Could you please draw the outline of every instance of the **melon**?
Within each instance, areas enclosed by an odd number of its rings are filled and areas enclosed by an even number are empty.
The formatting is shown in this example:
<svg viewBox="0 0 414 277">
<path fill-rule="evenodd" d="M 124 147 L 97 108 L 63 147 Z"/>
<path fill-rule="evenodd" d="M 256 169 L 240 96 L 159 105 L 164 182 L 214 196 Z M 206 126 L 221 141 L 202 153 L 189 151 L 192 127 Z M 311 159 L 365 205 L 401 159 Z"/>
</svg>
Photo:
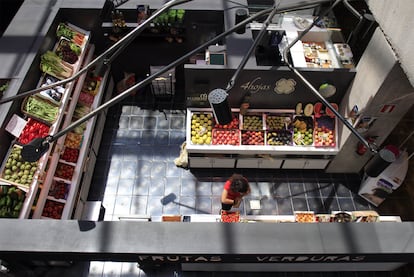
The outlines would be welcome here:
<svg viewBox="0 0 414 277">
<path fill-rule="evenodd" d="M 304 115 L 307 116 L 311 116 L 313 114 L 314 108 L 313 104 L 309 103 L 305 106 L 304 111 Z"/>
<path fill-rule="evenodd" d="M 296 106 L 296 110 L 295 111 L 297 115 L 300 115 L 302 112 L 302 104 L 300 101 Z"/>
<path fill-rule="evenodd" d="M 317 116 L 317 118 L 321 116 L 321 112 L 323 107 L 323 104 L 320 102 L 318 102 L 314 104 L 314 113 L 316 118 Z"/>
</svg>

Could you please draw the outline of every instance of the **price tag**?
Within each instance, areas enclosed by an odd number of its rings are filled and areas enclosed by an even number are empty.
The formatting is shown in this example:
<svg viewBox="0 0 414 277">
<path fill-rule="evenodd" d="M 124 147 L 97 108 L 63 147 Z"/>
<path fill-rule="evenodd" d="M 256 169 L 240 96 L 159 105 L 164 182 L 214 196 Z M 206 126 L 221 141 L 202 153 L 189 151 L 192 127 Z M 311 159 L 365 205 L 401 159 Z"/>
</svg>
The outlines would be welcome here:
<svg viewBox="0 0 414 277">
<path fill-rule="evenodd" d="M 11 119 L 8 123 L 6 127 L 6 131 L 7 131 L 16 137 L 19 137 L 24 128 L 27 123 L 27 121 L 15 114 L 14 114 Z"/>
</svg>

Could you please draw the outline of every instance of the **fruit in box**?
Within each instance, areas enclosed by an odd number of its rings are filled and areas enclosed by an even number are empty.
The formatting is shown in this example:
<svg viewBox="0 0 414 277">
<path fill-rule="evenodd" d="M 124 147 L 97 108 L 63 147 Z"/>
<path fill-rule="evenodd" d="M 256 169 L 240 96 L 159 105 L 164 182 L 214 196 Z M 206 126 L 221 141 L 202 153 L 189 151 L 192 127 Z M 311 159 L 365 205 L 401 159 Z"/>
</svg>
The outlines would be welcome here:
<svg viewBox="0 0 414 277">
<path fill-rule="evenodd" d="M 192 144 L 196 144 L 200 145 L 205 144 L 211 144 L 212 138 L 212 128 L 213 124 L 212 115 L 211 113 L 204 113 L 200 112 L 202 113 L 196 113 L 192 114 L 191 121 L 191 140 Z"/>
<path fill-rule="evenodd" d="M 314 146 L 329 147 L 334 147 L 336 146 L 335 135 L 335 119 L 329 116 L 322 116 L 319 118 L 315 119 L 314 138 Z"/>
<path fill-rule="evenodd" d="M 87 77 L 85 81 L 82 88 L 82 92 L 84 92 L 90 94 L 94 96 L 98 93 L 101 80 L 101 78 L 99 77 L 95 78 L 91 77 Z"/>
<path fill-rule="evenodd" d="M 317 221 L 315 219 L 315 217 L 314 212 L 310 211 L 299 211 L 295 212 L 295 221 L 301 223 L 309 223 Z"/>
<path fill-rule="evenodd" d="M 81 145 L 83 136 L 80 134 L 75 133 L 73 132 L 69 132 L 66 136 L 64 144 L 65 147 L 79 149 Z"/>
<path fill-rule="evenodd" d="M 264 132 L 262 131 L 243 131 L 241 137 L 242 135 L 242 145 L 264 145 Z"/>
<path fill-rule="evenodd" d="M 221 222 L 229 223 L 240 222 L 240 213 L 237 211 L 221 211 Z"/>
<path fill-rule="evenodd" d="M 291 145 L 292 143 L 292 135 L 291 131 L 287 130 L 279 130 L 275 131 L 268 131 L 267 134 L 266 138 L 267 140 L 267 145 L 273 145 L 271 146 L 280 145 Z"/>
<path fill-rule="evenodd" d="M 84 92 L 82 92 L 79 94 L 78 103 L 85 105 L 89 107 L 93 104 L 94 100 L 94 95 Z"/>
<path fill-rule="evenodd" d="M 23 144 L 27 144 L 36 138 L 41 138 L 46 137 L 49 133 L 50 127 L 45 124 L 38 121 L 30 117 L 22 132 L 19 137 L 19 143 Z"/>
<path fill-rule="evenodd" d="M 56 169 L 55 174 L 55 176 L 66 180 L 71 180 L 73 176 L 75 167 L 74 166 L 62 163 L 59 162 Z"/>
<path fill-rule="evenodd" d="M 61 154 L 61 159 L 62 159 L 68 162 L 75 163 L 76 163 L 79 156 L 79 149 L 72 148 L 66 147 L 62 155 Z"/>
<path fill-rule="evenodd" d="M 18 218 L 20 214 L 23 204 L 25 197 L 25 192 L 18 188 L 14 186 L 4 185 L 0 185 L 0 218 Z"/>
<path fill-rule="evenodd" d="M 48 195 L 53 197 L 56 199 L 67 199 L 68 191 L 69 193 L 70 184 L 68 184 L 62 181 L 57 180 L 53 180 L 53 181 L 49 190 L 49 191 Z"/>
<path fill-rule="evenodd" d="M 308 146 L 313 144 L 313 119 L 312 117 L 304 116 L 299 116 L 295 117 L 292 124 L 294 133 L 293 134 L 293 142 L 297 145 Z"/>
<path fill-rule="evenodd" d="M 81 118 L 89 113 L 90 113 L 91 109 L 90 106 L 84 105 L 80 103 L 77 103 L 77 104 L 74 111 L 73 117 L 78 119 Z"/>
<path fill-rule="evenodd" d="M 215 145 L 240 145 L 240 130 L 220 129 L 214 129 L 213 132 L 213 138 L 212 143 Z"/>
<path fill-rule="evenodd" d="M 263 122 L 262 115 L 246 115 L 244 116 L 243 117 L 243 125 L 242 129 L 245 130 L 262 130 L 263 128 Z"/>
<path fill-rule="evenodd" d="M 291 121 L 291 117 L 286 115 L 266 115 L 266 129 L 269 130 L 279 130 L 286 129 L 286 125 L 287 127 L 289 125 Z"/>
<path fill-rule="evenodd" d="M 48 200 L 46 200 L 45 205 L 42 212 L 42 216 L 45 217 L 56 219 L 60 219 L 61 218 L 64 207 L 64 204 L 59 202 Z"/>
<path fill-rule="evenodd" d="M 21 154 L 21 146 L 13 145 L 5 163 L 1 177 L 6 180 L 10 182 L 25 186 L 29 186 L 32 183 L 34 175 L 37 169 L 37 162 L 28 162 L 23 160 Z"/>
<path fill-rule="evenodd" d="M 217 129 L 239 129 L 239 120 L 238 115 L 234 114 L 233 113 L 233 117 L 230 123 L 224 125 L 216 123 L 215 122 L 214 128 Z"/>
</svg>

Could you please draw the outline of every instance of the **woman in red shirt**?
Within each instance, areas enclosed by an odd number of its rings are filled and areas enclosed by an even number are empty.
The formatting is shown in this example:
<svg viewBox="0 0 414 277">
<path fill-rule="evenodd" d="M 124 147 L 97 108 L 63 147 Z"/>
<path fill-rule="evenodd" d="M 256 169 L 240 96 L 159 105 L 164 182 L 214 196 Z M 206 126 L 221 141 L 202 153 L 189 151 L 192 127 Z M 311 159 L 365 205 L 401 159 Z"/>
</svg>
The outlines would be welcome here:
<svg viewBox="0 0 414 277">
<path fill-rule="evenodd" d="M 240 204 L 242 198 L 246 195 L 250 193 L 250 186 L 247 179 L 240 174 L 234 174 L 225 182 L 224 187 L 221 197 L 222 206 L 222 210 L 227 211 L 233 207 L 238 208 Z"/>
</svg>

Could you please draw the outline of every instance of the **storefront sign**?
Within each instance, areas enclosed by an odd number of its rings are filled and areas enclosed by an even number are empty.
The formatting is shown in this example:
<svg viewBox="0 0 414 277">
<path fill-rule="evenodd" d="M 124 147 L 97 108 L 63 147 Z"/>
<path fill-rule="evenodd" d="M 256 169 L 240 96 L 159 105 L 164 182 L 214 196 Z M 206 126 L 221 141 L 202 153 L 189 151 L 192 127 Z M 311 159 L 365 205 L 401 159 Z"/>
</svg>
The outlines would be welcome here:
<svg viewBox="0 0 414 277">
<path fill-rule="evenodd" d="M 152 264 L 165 263 L 223 263 L 221 262 L 230 263 L 329 263 L 333 262 L 337 263 L 358 262 L 365 262 L 366 256 L 362 255 L 291 255 L 222 255 L 169 255 L 142 255 L 138 257 L 138 263 L 148 263 Z"/>
<path fill-rule="evenodd" d="M 294 79 L 288 79 L 282 78 L 277 81 L 273 84 L 263 82 L 261 77 L 257 77 L 247 82 L 242 84 L 240 87 L 242 90 L 251 92 L 252 93 L 264 92 L 268 91 L 272 91 L 278 94 L 290 94 L 295 90 L 296 82 Z"/>
</svg>

